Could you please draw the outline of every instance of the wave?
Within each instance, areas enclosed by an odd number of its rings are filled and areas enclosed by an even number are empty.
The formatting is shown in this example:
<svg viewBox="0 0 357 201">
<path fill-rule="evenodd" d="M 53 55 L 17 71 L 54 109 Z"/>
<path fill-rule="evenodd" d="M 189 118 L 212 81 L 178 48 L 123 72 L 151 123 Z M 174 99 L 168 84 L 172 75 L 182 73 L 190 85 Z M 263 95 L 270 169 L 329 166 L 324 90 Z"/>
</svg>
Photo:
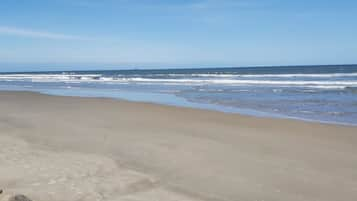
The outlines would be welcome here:
<svg viewBox="0 0 357 201">
<path fill-rule="evenodd" d="M 216 73 L 207 73 L 197 74 L 193 73 L 195 74 L 160 74 L 160 76 L 169 75 L 167 76 L 178 77 L 205 77 L 216 78 L 214 77 L 221 78 L 305 78 L 327 78 L 348 77 L 357 77 L 357 73 L 340 73 L 320 74 L 236 74 Z M 155 75 L 154 73 L 153 76 Z"/>
<path fill-rule="evenodd" d="M 162 76 L 171 77 L 199 77 L 226 78 L 230 77 L 231 78 L 294 78 L 298 77 L 315 78 L 326 78 L 347 77 L 357 77 L 357 72 L 355 73 L 341 73 L 319 74 L 240 74 L 218 73 L 203 73 L 183 74 L 185 73 L 179 74 L 181 73 L 173 74 L 174 73 L 168 74 L 146 74 L 143 76 L 148 77 L 158 77 Z M 135 77 L 135 76 L 140 77 L 144 75 L 137 74 L 133 74 L 130 76 Z"/>
<path fill-rule="evenodd" d="M 119 76 L 143 77 L 201 77 L 216 78 L 214 77 L 221 78 L 295 78 L 299 77 L 314 78 L 327 78 L 348 77 L 357 77 L 357 72 L 355 73 L 346 73 L 314 74 L 239 74 L 231 73 L 233 74 L 225 73 L 194 73 L 190 74 L 184 73 L 178 73 L 160 74 L 162 73 L 156 74 L 137 74 L 123 75 L 119 74 Z"/>
<path fill-rule="evenodd" d="M 352 80 L 348 81 L 301 81 L 303 80 L 292 81 L 280 80 L 282 81 L 272 80 L 246 80 L 224 79 L 161 79 L 141 78 L 124 78 L 122 79 L 118 79 L 117 81 L 141 82 L 153 82 L 151 83 L 161 82 L 166 83 L 164 82 L 173 83 L 196 83 L 227 84 L 240 84 L 245 85 L 243 84 L 252 85 L 334 85 L 357 86 L 357 80 L 355 81 Z"/>
<path fill-rule="evenodd" d="M 357 77 L 357 73 L 334 73 L 330 74 L 256 74 L 238 75 L 239 77 L 256 78 L 266 78 L 270 77 L 285 78 L 303 77 L 318 78 L 327 78 L 346 77 Z"/>
<path fill-rule="evenodd" d="M 357 77 L 357 72 L 355 73 L 341 73 L 319 74 L 240 74 L 218 73 L 195 73 L 189 74 L 181 73 L 159 74 L 146 74 L 142 75 L 142 74 L 120 75 L 119 73 L 119 76 L 123 76 L 123 77 L 127 76 L 136 77 L 186 77 L 194 77 L 201 78 L 199 77 L 208 78 L 301 78 L 299 77 L 304 78 L 304 77 L 309 78 L 327 78 L 348 77 Z"/>
<path fill-rule="evenodd" d="M 99 78 L 103 75 L 99 74 L 83 74 L 85 75 L 79 74 L 2 74 L 4 75 L 0 75 L 0 80 L 76 80 L 74 79 L 81 80 L 86 80 L 101 79 Z"/>
<path fill-rule="evenodd" d="M 319 74 L 245 74 L 213 73 L 194 73 L 190 74 L 182 73 L 175 73 L 161 74 L 163 73 L 155 74 L 114 74 L 110 75 L 94 74 L 80 74 L 70 73 L 52 74 L 0 74 L 0 79 L 83 79 L 81 80 L 90 79 L 106 79 L 108 80 L 118 78 L 169 78 L 173 78 L 177 77 L 184 78 L 295 78 L 299 77 L 304 78 L 327 78 L 350 77 L 357 77 L 357 72 L 355 73 L 341 73 Z"/>
<path fill-rule="evenodd" d="M 315 88 L 334 89 L 342 89 L 346 88 L 357 87 L 357 79 L 341 80 L 285 80 L 257 79 L 234 79 L 228 75 L 218 78 L 205 76 L 209 74 L 199 74 L 201 78 L 190 77 L 176 78 L 156 78 L 134 77 L 122 77 L 104 76 L 100 74 L 4 74 L 0 76 L 0 81 L 18 81 L 41 82 L 65 82 L 72 83 L 91 82 L 114 83 L 123 83 L 156 84 L 181 84 L 188 85 L 186 84 L 200 85 L 204 84 L 225 85 L 244 85 L 271 86 L 298 86 Z M 283 76 L 287 77 L 293 75 L 302 75 L 306 76 L 308 74 L 281 74 L 273 76 Z M 340 74 L 325 74 L 325 76 L 346 76 L 347 74 L 338 73 Z M 269 73 L 264 75 L 243 75 L 246 76 L 253 76 L 250 78 L 254 78 L 257 76 L 263 76 L 270 77 Z M 309 74 L 309 76 L 320 76 L 323 74 Z"/>
</svg>

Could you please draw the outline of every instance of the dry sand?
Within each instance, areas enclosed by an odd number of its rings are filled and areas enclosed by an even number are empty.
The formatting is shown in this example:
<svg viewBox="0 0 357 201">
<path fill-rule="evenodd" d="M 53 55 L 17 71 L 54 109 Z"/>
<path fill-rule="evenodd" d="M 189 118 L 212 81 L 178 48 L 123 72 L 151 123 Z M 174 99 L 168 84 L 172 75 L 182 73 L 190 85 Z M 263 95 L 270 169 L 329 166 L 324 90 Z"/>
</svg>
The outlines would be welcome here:
<svg viewBox="0 0 357 201">
<path fill-rule="evenodd" d="M 98 98 L 58 97 L 26 92 L 0 92 L 0 189 L 4 189 L 4 193 L 0 196 L 1 201 L 16 193 L 24 194 L 36 201 L 86 200 L 165 201 L 218 200 L 223 201 L 357 201 L 357 127 L 332 125 L 289 120 L 251 117 L 217 112 L 174 107 L 143 103 L 137 103 Z"/>
</svg>

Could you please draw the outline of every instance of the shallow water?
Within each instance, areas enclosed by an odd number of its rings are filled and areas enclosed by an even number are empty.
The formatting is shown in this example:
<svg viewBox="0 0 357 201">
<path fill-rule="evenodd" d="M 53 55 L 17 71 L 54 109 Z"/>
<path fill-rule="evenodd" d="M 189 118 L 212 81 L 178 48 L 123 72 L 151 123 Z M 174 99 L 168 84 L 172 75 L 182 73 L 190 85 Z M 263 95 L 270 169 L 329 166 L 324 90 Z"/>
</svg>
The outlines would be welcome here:
<svg viewBox="0 0 357 201">
<path fill-rule="evenodd" d="M 12 73 L 0 74 L 0 90 L 25 90 L 60 95 L 120 98 L 129 100 L 151 102 L 172 105 L 217 110 L 227 112 L 234 112 L 259 116 L 283 117 L 346 124 L 357 124 L 357 65 L 342 66 L 314 66 L 280 67 L 230 68 L 202 69 L 140 70 L 106 71 L 49 72 L 21 73 Z"/>
</svg>

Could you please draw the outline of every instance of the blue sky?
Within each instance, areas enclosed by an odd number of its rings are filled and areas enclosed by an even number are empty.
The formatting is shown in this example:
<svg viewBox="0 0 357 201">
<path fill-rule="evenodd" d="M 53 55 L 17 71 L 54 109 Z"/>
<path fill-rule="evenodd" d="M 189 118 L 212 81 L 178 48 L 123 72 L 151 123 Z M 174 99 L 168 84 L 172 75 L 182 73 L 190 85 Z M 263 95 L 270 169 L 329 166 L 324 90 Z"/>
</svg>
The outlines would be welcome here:
<svg viewBox="0 0 357 201">
<path fill-rule="evenodd" d="M 357 1 L 353 0 L 328 1 L 316 0 L 285 1 L 279 0 L 136 0 L 0 0 L 0 71 L 97 69 L 140 68 L 199 67 L 276 65 L 357 63 Z"/>
</svg>

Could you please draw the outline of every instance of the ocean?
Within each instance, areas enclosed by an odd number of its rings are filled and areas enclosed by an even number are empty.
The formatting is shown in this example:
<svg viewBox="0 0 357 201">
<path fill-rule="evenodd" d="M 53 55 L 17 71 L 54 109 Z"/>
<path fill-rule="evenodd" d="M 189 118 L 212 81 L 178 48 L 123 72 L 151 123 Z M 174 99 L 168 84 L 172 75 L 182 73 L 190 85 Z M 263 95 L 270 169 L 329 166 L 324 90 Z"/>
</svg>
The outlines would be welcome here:
<svg viewBox="0 0 357 201">
<path fill-rule="evenodd" d="M 36 91 L 47 94 L 71 96 L 98 97 L 104 97 L 188 107 L 215 110 L 225 112 L 267 117 L 301 119 L 303 120 L 357 125 L 357 65 L 332 65 L 328 66 L 304 66 L 270 67 L 222 68 L 190 69 L 140 70 L 81 71 L 34 72 L 18 73 L 0 73 L 0 90 Z"/>
</svg>

